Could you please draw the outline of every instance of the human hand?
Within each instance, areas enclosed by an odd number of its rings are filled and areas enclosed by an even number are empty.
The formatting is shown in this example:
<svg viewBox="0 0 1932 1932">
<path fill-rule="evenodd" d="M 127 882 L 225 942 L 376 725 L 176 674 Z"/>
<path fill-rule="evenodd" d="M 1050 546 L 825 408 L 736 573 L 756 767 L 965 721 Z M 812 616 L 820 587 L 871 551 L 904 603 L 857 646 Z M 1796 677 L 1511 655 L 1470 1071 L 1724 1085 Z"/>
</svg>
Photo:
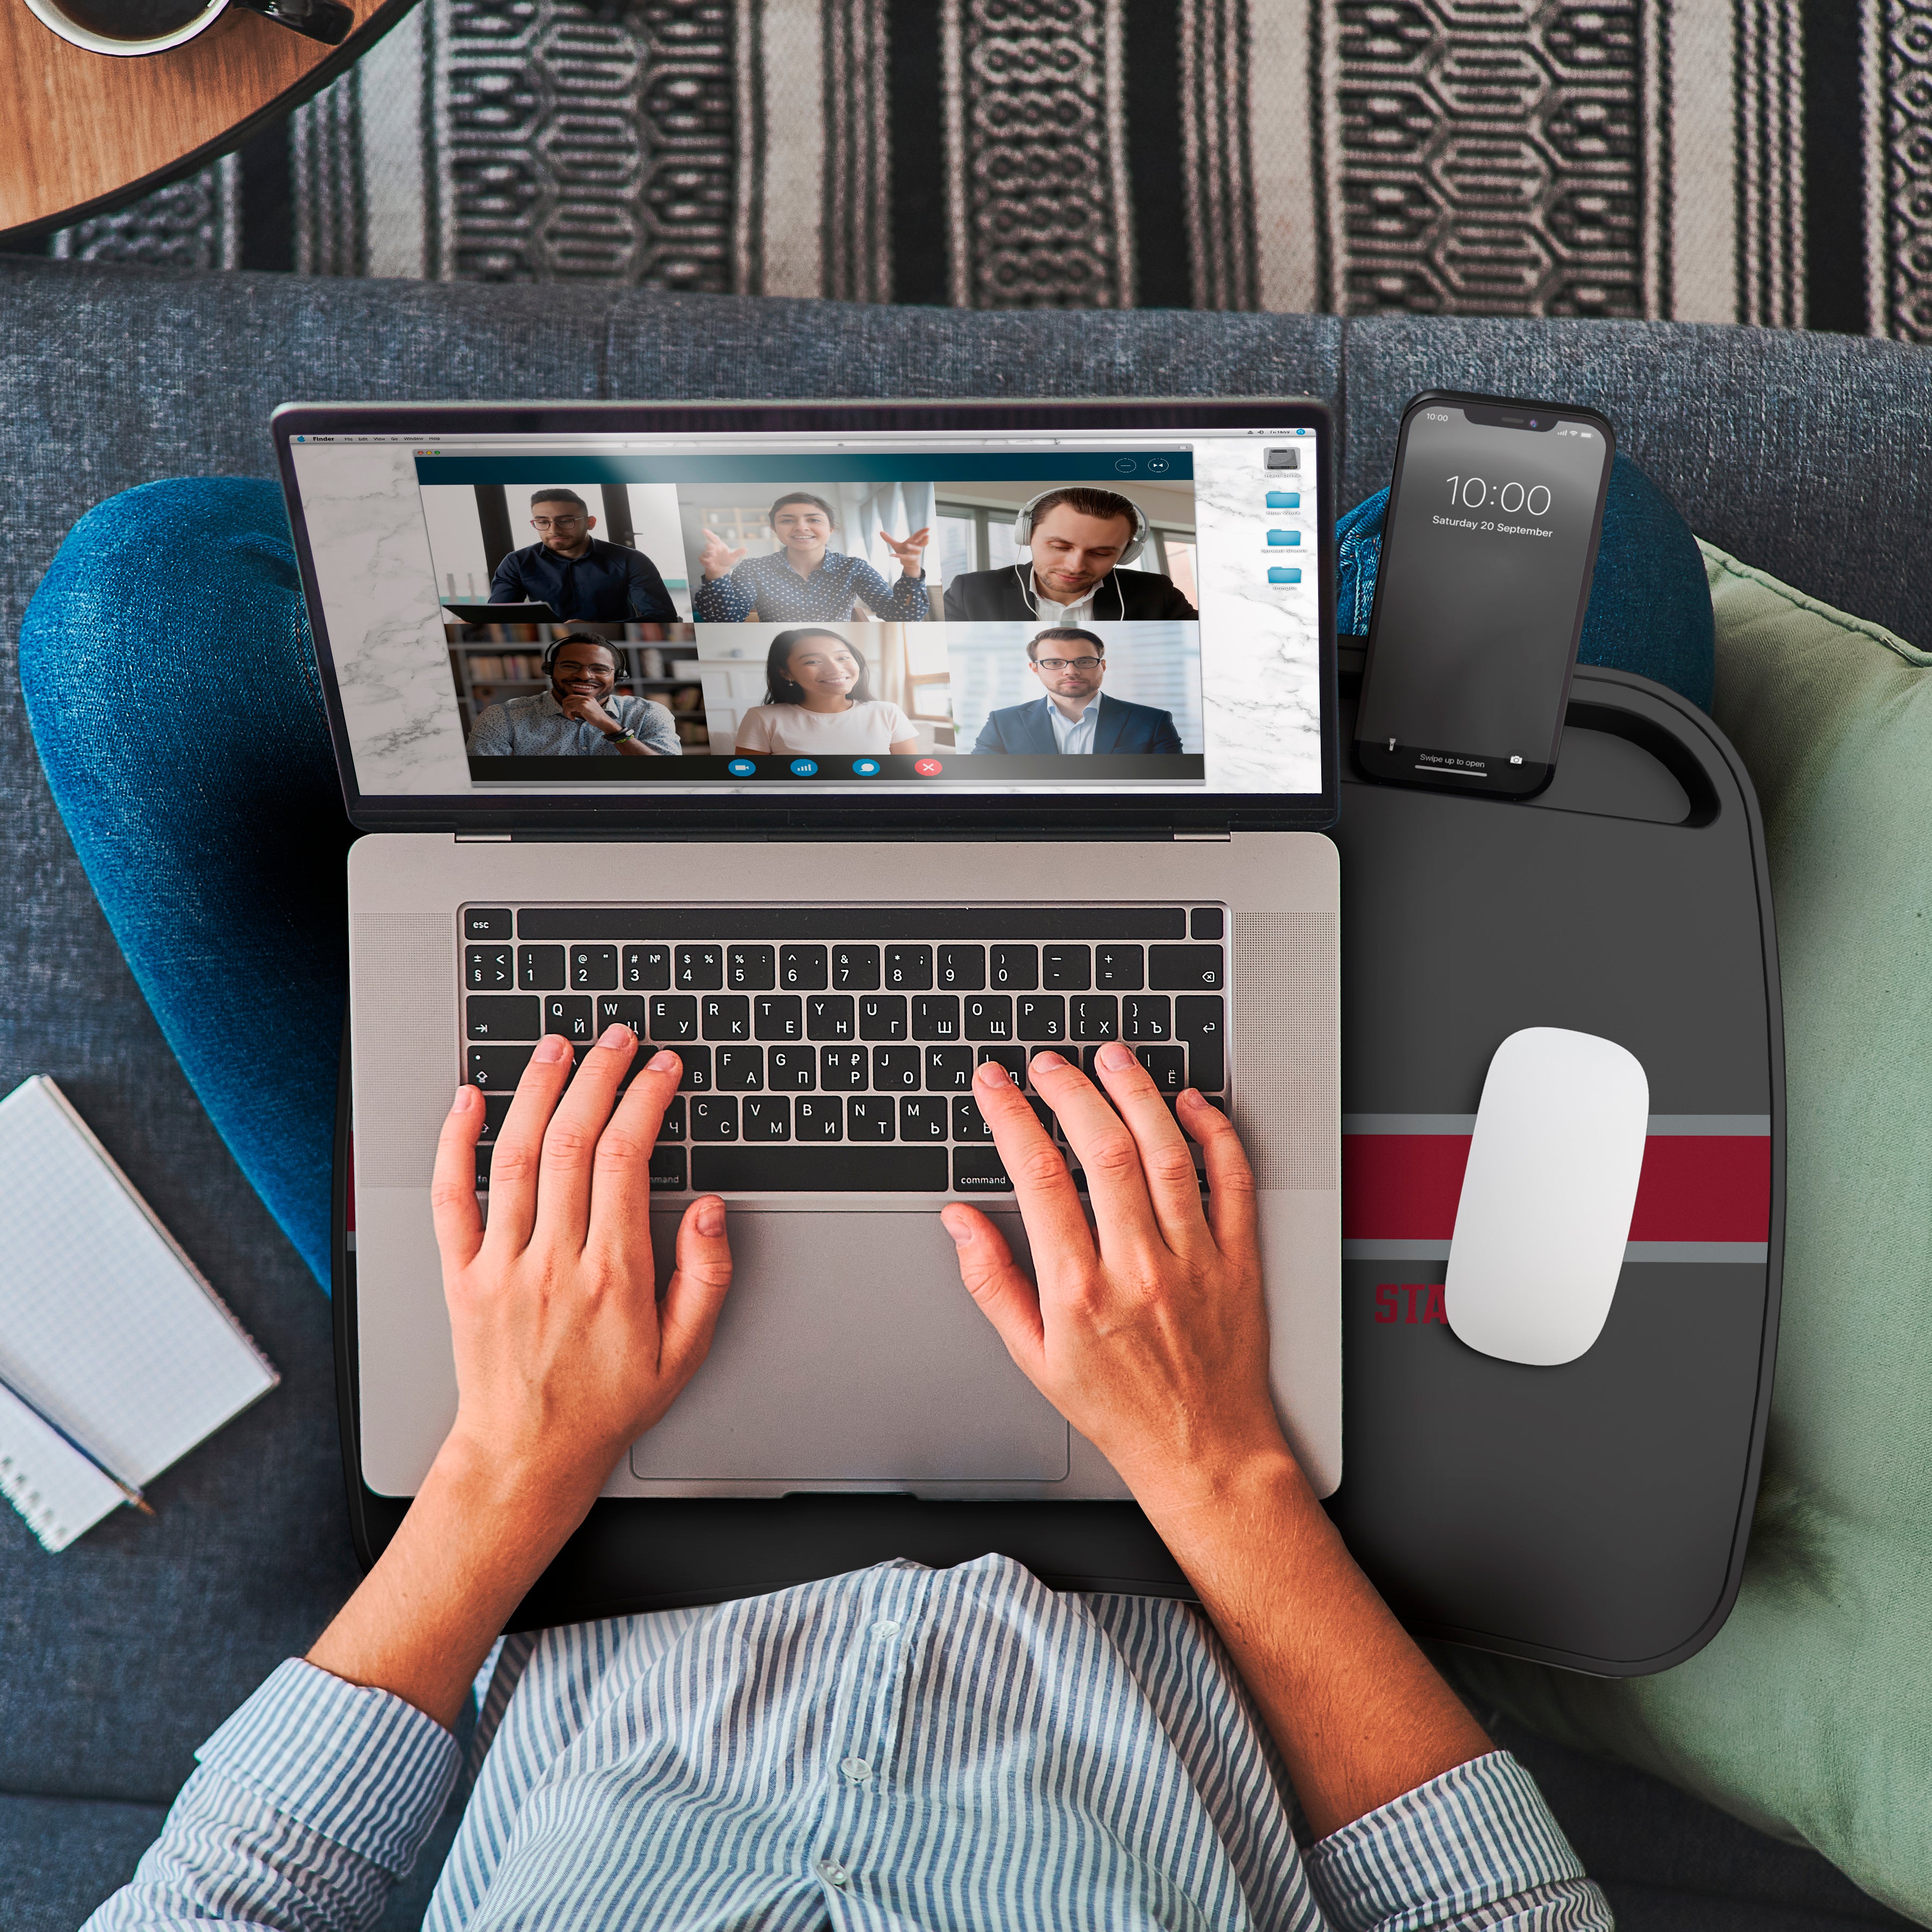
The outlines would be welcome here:
<svg viewBox="0 0 1932 1932">
<path fill-rule="evenodd" d="M 622 728 L 618 720 L 608 712 L 593 694 L 566 691 L 556 698 L 560 710 L 566 717 L 590 723 L 607 735 L 614 734 Z"/>
<path fill-rule="evenodd" d="M 904 575 L 916 577 L 923 574 L 923 551 L 930 541 L 930 526 L 922 526 L 903 541 L 896 539 L 884 530 L 879 532 L 881 540 L 896 556 Z"/>
<path fill-rule="evenodd" d="M 716 533 L 706 528 L 704 532 L 705 540 L 699 559 L 702 574 L 709 580 L 724 577 L 746 555 L 746 547 L 730 548 Z"/>
<path fill-rule="evenodd" d="M 1018 1088 L 997 1064 L 980 1068 L 972 1090 L 1013 1184 L 1031 1246 L 1036 1280 L 1018 1267 L 994 1223 L 974 1207 L 950 1203 L 941 1218 L 958 1246 L 963 1280 L 1024 1372 L 1068 1420 L 1100 1450 L 1143 1503 L 1192 1501 L 1238 1469 L 1289 1457 L 1268 1388 L 1267 1321 L 1262 1300 L 1253 1178 L 1232 1124 L 1191 1088 L 1180 1097 L 1180 1118 L 1204 1149 L 1210 1199 L 1205 1215 L 1189 1147 L 1149 1076 L 1125 1045 L 1106 1045 L 1096 1056 L 1105 1095 L 1058 1054 L 1036 1054 L 1031 1064 L 1034 1085 L 1056 1114 L 1088 1181 L 1096 1226 L 1090 1229 L 1066 1164 Z"/>
<path fill-rule="evenodd" d="M 440 1138 L 431 1196 L 455 1355 L 459 1409 L 446 1450 L 458 1458 L 481 1450 L 499 1468 L 521 1472 L 554 1520 L 573 1510 L 580 1518 L 629 1444 L 661 1418 L 706 1356 L 732 1271 L 723 1204 L 713 1195 L 692 1203 L 678 1230 L 676 1268 L 662 1304 L 655 1295 L 648 1164 L 659 1124 L 682 1076 L 674 1052 L 657 1052 L 619 1100 L 617 1085 L 638 1047 L 628 1028 L 612 1026 L 571 1078 L 572 1048 L 556 1034 L 540 1042 L 520 1082 L 492 1153 L 488 1226 L 483 1226 L 474 1187 L 474 1152 L 484 1108 L 476 1089 L 460 1089 Z"/>
</svg>

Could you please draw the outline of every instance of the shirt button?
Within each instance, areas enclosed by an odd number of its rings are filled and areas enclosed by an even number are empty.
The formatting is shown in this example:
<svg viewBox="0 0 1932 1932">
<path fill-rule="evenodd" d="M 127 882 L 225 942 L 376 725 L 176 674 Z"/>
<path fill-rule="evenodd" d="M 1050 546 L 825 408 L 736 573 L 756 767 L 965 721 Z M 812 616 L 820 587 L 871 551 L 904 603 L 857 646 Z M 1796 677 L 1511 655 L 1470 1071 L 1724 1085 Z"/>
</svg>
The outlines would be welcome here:
<svg viewBox="0 0 1932 1932">
<path fill-rule="evenodd" d="M 867 1760 L 856 1756 L 848 1757 L 842 1762 L 841 1768 L 848 1778 L 854 1783 L 863 1783 L 871 1776 L 871 1768 Z"/>
<path fill-rule="evenodd" d="M 877 1637 L 888 1638 L 898 1634 L 900 1627 L 897 1622 L 891 1619 L 883 1619 L 873 1624 L 872 1634 Z"/>
<path fill-rule="evenodd" d="M 834 1886 L 844 1886 L 848 1876 L 846 1868 L 836 1860 L 828 1859 L 821 1862 L 818 1868 L 820 1876 L 828 1882 Z"/>
</svg>

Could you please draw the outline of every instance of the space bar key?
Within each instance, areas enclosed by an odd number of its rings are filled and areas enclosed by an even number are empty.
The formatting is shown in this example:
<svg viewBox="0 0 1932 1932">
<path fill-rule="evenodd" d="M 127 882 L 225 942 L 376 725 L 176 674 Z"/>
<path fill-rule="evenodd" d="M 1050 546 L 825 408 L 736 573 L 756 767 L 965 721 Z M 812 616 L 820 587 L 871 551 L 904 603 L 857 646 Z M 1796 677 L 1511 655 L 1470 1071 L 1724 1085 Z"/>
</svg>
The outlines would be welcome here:
<svg viewBox="0 0 1932 1932">
<path fill-rule="evenodd" d="M 694 1192 L 946 1192 L 950 1184 L 948 1163 L 945 1148 L 860 1145 L 754 1147 L 695 1145 L 692 1150 L 692 1186 Z"/>
</svg>

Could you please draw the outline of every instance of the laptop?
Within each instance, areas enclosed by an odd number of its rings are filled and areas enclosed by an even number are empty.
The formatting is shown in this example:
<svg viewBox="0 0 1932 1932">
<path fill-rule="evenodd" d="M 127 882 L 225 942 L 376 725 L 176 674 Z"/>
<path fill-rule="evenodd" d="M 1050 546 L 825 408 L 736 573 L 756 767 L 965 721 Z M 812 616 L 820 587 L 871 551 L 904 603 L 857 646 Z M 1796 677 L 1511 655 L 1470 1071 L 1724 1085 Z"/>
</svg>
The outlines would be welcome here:
<svg viewBox="0 0 1932 1932">
<path fill-rule="evenodd" d="M 354 844 L 349 862 L 358 1460 L 378 1496 L 413 1495 L 454 1418 L 457 1394 L 428 1186 L 452 1085 L 471 1081 L 488 1101 L 476 1182 L 488 1214 L 490 1142 L 537 1037 L 560 1031 L 585 1049 L 614 1021 L 682 1055 L 685 1076 L 652 1161 L 653 1234 L 662 1274 L 679 1214 L 697 1192 L 726 1198 L 736 1273 L 710 1357 L 676 1404 L 610 1477 L 607 1498 L 778 1498 L 828 1491 L 998 1502 L 1125 1498 L 1118 1476 L 1026 1382 L 964 1290 L 937 1209 L 962 1197 L 992 1213 L 1025 1257 L 1012 1189 L 969 1090 L 974 1067 L 1126 1040 L 1167 1092 L 1195 1084 L 1232 1113 L 1257 1172 L 1276 1400 L 1297 1456 L 1322 1494 L 1340 1480 L 1340 1168 L 1336 805 L 1331 416 L 1313 399 L 287 405 L 272 423 Z M 511 557 L 502 623 L 479 609 Z M 556 622 L 535 619 L 524 580 L 542 582 Z"/>
</svg>

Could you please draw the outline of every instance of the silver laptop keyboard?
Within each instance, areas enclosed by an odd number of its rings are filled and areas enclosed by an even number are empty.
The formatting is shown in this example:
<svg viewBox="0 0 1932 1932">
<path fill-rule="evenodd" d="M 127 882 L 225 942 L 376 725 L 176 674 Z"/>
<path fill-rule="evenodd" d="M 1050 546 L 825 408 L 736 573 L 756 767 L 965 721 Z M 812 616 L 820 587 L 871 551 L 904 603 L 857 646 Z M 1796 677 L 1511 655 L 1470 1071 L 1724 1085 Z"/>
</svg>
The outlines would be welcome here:
<svg viewBox="0 0 1932 1932">
<path fill-rule="evenodd" d="M 682 1057 L 682 1088 L 665 1118 L 650 1166 L 653 1192 L 1001 1193 L 1012 1187 L 970 1088 L 976 1065 L 998 1060 L 1024 1084 L 1031 1054 L 1048 1046 L 1087 1067 L 1100 1043 L 1125 1040 L 1170 1100 L 1191 1084 L 1224 1106 L 1228 1084 L 1226 910 L 1212 906 L 916 907 L 466 906 L 460 909 L 464 1077 L 486 1094 L 486 1126 L 478 1150 L 477 1186 L 487 1192 L 491 1148 L 536 1040 L 559 1033 L 582 1055 L 613 1023 Z"/>
</svg>

